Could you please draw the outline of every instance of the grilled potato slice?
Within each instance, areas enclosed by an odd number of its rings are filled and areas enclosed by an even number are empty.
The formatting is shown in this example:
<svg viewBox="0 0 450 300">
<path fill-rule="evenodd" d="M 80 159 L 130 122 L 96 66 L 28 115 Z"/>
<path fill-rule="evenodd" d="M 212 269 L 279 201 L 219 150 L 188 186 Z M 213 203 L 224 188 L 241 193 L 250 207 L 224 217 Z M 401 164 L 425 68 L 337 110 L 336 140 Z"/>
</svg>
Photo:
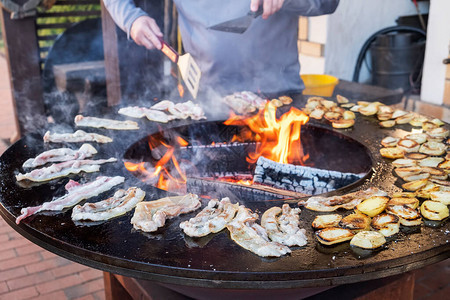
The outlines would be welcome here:
<svg viewBox="0 0 450 300">
<path fill-rule="evenodd" d="M 420 145 L 415 141 L 407 139 L 401 139 L 397 144 L 397 146 L 405 151 L 405 153 L 411 152 L 415 152 L 419 151 Z"/>
<path fill-rule="evenodd" d="M 332 123 L 332 127 L 335 128 L 340 129 L 352 127 L 355 123 L 355 120 L 353 119 L 342 119 L 338 120 L 333 120 Z"/>
<path fill-rule="evenodd" d="M 279 107 L 283 106 L 283 103 L 281 102 L 282 101 L 276 98 L 275 98 L 270 101 L 272 105 L 278 108 Z"/>
<path fill-rule="evenodd" d="M 378 108 L 378 113 L 388 113 L 392 114 L 394 111 L 394 109 L 390 106 L 384 105 L 380 105 Z"/>
<path fill-rule="evenodd" d="M 408 112 L 402 110 L 398 110 L 398 109 L 394 111 L 392 117 L 394 119 L 396 119 L 397 118 L 408 114 Z"/>
<path fill-rule="evenodd" d="M 422 127 L 424 122 L 428 121 L 428 118 L 424 116 L 418 115 L 420 116 L 416 116 L 408 123 L 411 125 L 417 127 Z"/>
<path fill-rule="evenodd" d="M 337 106 L 337 103 L 333 101 L 324 99 L 321 102 L 321 103 L 326 109 L 330 110 L 332 108 Z"/>
<path fill-rule="evenodd" d="M 356 117 L 355 113 L 351 111 L 347 110 L 345 110 L 342 115 L 343 115 L 343 119 L 350 120 L 354 120 Z"/>
<path fill-rule="evenodd" d="M 371 219 L 366 215 L 358 213 L 354 213 L 346 216 L 339 222 L 339 227 L 347 229 L 349 229 L 355 232 L 363 230 L 367 230 L 371 227 L 370 226 Z"/>
<path fill-rule="evenodd" d="M 335 112 L 329 111 L 324 114 L 324 118 L 331 122 L 333 122 L 342 119 L 342 114 L 338 112 Z"/>
<path fill-rule="evenodd" d="M 416 191 L 422 188 L 427 184 L 428 180 L 429 179 L 420 179 L 422 180 L 411 181 L 406 183 L 402 185 L 402 188 L 408 191 Z"/>
<path fill-rule="evenodd" d="M 391 120 L 392 116 L 392 113 L 382 113 L 378 112 L 377 115 L 378 120 L 380 121 L 384 121 Z M 394 122 L 395 124 L 395 121 Z"/>
<path fill-rule="evenodd" d="M 315 229 L 321 229 L 333 227 L 337 227 L 342 219 L 342 216 L 338 214 L 329 214 L 325 215 L 317 215 L 312 223 L 312 227 Z"/>
<path fill-rule="evenodd" d="M 384 235 L 382 236 L 388 237 L 393 235 L 399 232 L 400 226 L 400 221 L 399 217 L 393 214 L 387 213 L 383 213 L 381 214 L 376 216 L 372 219 L 371 223 L 371 227 Z"/>
<path fill-rule="evenodd" d="M 407 135 L 403 138 L 407 139 L 412 140 L 418 143 L 418 144 L 422 144 L 426 142 L 428 138 L 428 135 L 425 133 L 412 133 Z"/>
<path fill-rule="evenodd" d="M 334 227 L 332 228 L 327 228 L 320 230 L 316 232 L 316 237 L 319 242 L 325 245 L 331 245 L 339 243 L 350 240 L 354 235 L 352 231 L 348 229 Z"/>
<path fill-rule="evenodd" d="M 386 243 L 386 240 L 383 234 L 380 233 L 375 231 L 362 231 L 358 233 L 350 240 L 350 245 L 359 247 L 365 249 L 375 249 L 380 247 Z"/>
<path fill-rule="evenodd" d="M 439 119 L 435 118 L 436 119 L 432 119 L 431 122 L 432 123 L 438 126 L 443 126 L 445 123 Z"/>
<path fill-rule="evenodd" d="M 419 201 L 417 198 L 413 197 L 396 197 L 390 199 L 387 205 L 390 206 L 395 205 L 399 205 L 401 206 L 405 205 L 413 209 L 416 209 L 419 205 Z"/>
<path fill-rule="evenodd" d="M 326 112 L 322 109 L 314 108 L 316 109 L 313 109 L 311 113 L 310 112 L 309 117 L 320 120 L 321 118 L 322 120 L 322 118 L 325 113 Z"/>
<path fill-rule="evenodd" d="M 428 131 L 433 129 L 439 127 L 438 125 L 433 122 L 429 121 L 425 121 L 427 122 L 423 122 L 422 127 L 422 128 L 424 131 Z"/>
<path fill-rule="evenodd" d="M 441 180 L 445 180 L 448 178 L 448 174 L 443 170 L 438 168 L 430 167 L 420 167 L 422 168 L 422 172 L 425 172 L 431 175 L 429 177 Z"/>
<path fill-rule="evenodd" d="M 418 166 L 414 166 L 410 167 L 399 167 L 394 170 L 397 176 L 401 177 L 401 178 L 412 175 L 417 175 L 421 173 L 422 173 L 422 168 Z"/>
<path fill-rule="evenodd" d="M 433 157 L 428 157 L 418 161 L 418 165 L 424 167 L 438 167 L 440 163 L 444 162 L 444 158 L 440 157 L 436 157 L 432 156 Z"/>
<path fill-rule="evenodd" d="M 386 121 L 381 121 L 379 124 L 381 127 L 388 128 L 395 126 L 396 122 L 395 124 L 395 120 L 384 120 Z"/>
<path fill-rule="evenodd" d="M 392 165 L 394 165 L 394 167 L 399 168 L 413 167 L 417 166 L 417 161 L 412 159 L 400 158 L 401 159 L 397 159 L 392 162 Z"/>
<path fill-rule="evenodd" d="M 396 124 L 407 124 L 411 122 L 414 117 L 415 116 L 411 113 L 409 113 L 396 118 L 395 119 Z"/>
<path fill-rule="evenodd" d="M 366 116 L 370 116 L 375 114 L 378 112 L 378 108 L 379 104 L 375 102 L 374 103 L 370 103 L 370 104 L 366 106 L 360 107 L 358 111 L 362 114 Z"/>
<path fill-rule="evenodd" d="M 427 154 L 433 156 L 440 156 L 446 153 L 446 148 L 445 144 L 440 142 L 428 141 L 420 146 L 419 152 Z"/>
<path fill-rule="evenodd" d="M 353 103 L 344 103 L 346 104 L 341 104 L 341 107 L 346 108 L 350 108 L 356 105 Z"/>
<path fill-rule="evenodd" d="M 402 177 L 403 180 L 407 182 L 411 182 L 421 180 L 430 178 L 432 176 L 428 173 L 424 172 L 423 173 L 407 175 L 407 176 Z"/>
<path fill-rule="evenodd" d="M 392 195 L 392 198 L 415 198 L 415 193 L 411 192 L 397 192 Z"/>
<path fill-rule="evenodd" d="M 417 191 L 415 193 L 417 197 L 425 199 L 431 199 L 430 192 L 436 191 L 439 191 L 439 186 L 429 181 L 424 187 Z"/>
<path fill-rule="evenodd" d="M 446 129 L 442 127 L 437 127 L 439 128 L 434 128 L 428 131 L 427 132 L 430 138 L 435 139 L 443 139 L 449 136 L 449 130 Z"/>
<path fill-rule="evenodd" d="M 342 104 L 349 103 L 349 102 L 348 98 L 345 97 L 341 95 L 336 95 L 337 102 L 340 104 Z"/>
<path fill-rule="evenodd" d="M 445 160 L 440 163 L 439 163 L 437 167 L 445 170 L 450 170 L 450 160 L 447 159 Z"/>
<path fill-rule="evenodd" d="M 399 217 L 400 221 L 400 225 L 401 224 L 405 226 L 416 226 L 421 224 L 422 220 L 421 216 L 417 210 L 405 205 L 391 205 L 387 206 L 386 211 L 395 215 Z"/>
<path fill-rule="evenodd" d="M 417 152 L 413 152 L 411 153 L 405 153 L 405 158 L 410 159 L 419 160 L 427 158 L 429 156 L 426 154 Z"/>
<path fill-rule="evenodd" d="M 426 218 L 426 219 L 438 221 L 442 220 L 448 217 L 449 215 L 449 210 L 447 206 L 439 202 L 431 201 L 432 200 L 428 200 L 423 202 L 420 209 L 421 211 L 422 216 Z"/>
<path fill-rule="evenodd" d="M 445 205 L 450 205 L 450 191 L 433 191 L 429 193 L 430 195 L 430 199 L 433 201 L 439 202 Z"/>
<path fill-rule="evenodd" d="M 395 137 L 387 136 L 381 140 L 381 145 L 385 147 L 393 147 L 397 146 L 397 144 L 400 139 Z"/>
<path fill-rule="evenodd" d="M 384 157 L 394 159 L 403 158 L 405 153 L 404 150 L 396 147 L 391 147 L 393 148 L 381 148 L 380 150 L 380 154 Z"/>
<path fill-rule="evenodd" d="M 356 206 L 357 212 L 358 211 L 370 217 L 373 217 L 381 213 L 386 207 L 388 202 L 389 202 L 389 198 L 384 196 L 373 196 L 363 201 L 359 204 Z"/>
</svg>

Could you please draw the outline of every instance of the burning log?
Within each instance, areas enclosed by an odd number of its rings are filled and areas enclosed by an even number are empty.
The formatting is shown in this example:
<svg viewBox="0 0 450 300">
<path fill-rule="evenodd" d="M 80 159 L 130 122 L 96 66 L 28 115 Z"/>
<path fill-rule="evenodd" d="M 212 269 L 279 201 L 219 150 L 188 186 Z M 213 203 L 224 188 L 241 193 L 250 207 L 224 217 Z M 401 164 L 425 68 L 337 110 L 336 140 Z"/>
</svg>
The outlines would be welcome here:
<svg viewBox="0 0 450 300">
<path fill-rule="evenodd" d="M 200 195 L 207 195 L 213 198 L 218 198 L 229 197 L 233 199 L 244 199 L 248 201 L 261 201 L 273 199 L 297 198 L 307 196 L 304 194 L 286 190 L 282 190 L 272 187 L 255 184 L 247 186 L 234 182 L 200 178 L 188 178 L 186 186 L 188 192 Z"/>
<path fill-rule="evenodd" d="M 337 171 L 320 169 L 311 167 L 297 165 L 277 163 L 261 156 L 257 161 L 252 182 L 268 185 L 273 187 L 310 195 L 314 195 L 329 192 L 350 184 L 362 178 L 364 174 L 345 173 Z"/>
</svg>

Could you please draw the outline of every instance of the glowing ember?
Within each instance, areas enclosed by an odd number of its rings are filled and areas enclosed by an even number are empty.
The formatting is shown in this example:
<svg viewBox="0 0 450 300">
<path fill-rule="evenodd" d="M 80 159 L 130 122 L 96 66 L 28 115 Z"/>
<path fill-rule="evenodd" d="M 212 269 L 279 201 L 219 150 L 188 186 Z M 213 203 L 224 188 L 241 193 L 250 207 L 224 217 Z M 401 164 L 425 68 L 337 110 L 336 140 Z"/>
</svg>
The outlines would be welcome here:
<svg viewBox="0 0 450 300">
<path fill-rule="evenodd" d="M 300 164 L 302 166 L 309 156 L 304 154 L 300 138 L 301 128 L 310 118 L 300 110 L 292 107 L 289 112 L 282 115 L 280 119 L 276 119 L 276 107 L 268 102 L 264 110 L 251 117 L 245 118 L 233 116 L 224 123 L 227 125 L 234 125 L 247 126 L 250 130 L 242 130 L 239 136 L 235 136 L 232 140 L 244 142 L 249 140 L 258 142 L 255 152 L 249 153 L 248 162 L 254 164 L 261 155 L 271 160 L 281 163 Z"/>
</svg>

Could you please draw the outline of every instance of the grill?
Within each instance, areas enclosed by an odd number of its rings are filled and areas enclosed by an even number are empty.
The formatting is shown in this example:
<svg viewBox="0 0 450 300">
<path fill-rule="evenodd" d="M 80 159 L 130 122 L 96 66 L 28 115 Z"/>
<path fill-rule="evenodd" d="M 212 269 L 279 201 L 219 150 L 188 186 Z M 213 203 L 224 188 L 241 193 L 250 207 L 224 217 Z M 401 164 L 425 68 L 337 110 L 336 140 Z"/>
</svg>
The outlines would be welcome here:
<svg viewBox="0 0 450 300">
<path fill-rule="evenodd" d="M 330 247 L 320 246 L 314 239 L 311 223 L 316 214 L 305 209 L 301 212 L 301 226 L 307 229 L 308 244 L 300 249 L 294 249 L 290 255 L 279 258 L 261 258 L 241 248 L 231 240 L 226 230 L 216 234 L 196 239 L 185 237 L 179 227 L 179 223 L 194 216 L 196 212 L 169 220 L 163 229 L 154 234 L 147 234 L 134 230 L 130 223 L 131 213 L 103 223 L 75 225 L 70 218 L 71 210 L 58 214 L 39 214 L 26 219 L 18 226 L 14 222 L 22 207 L 36 205 L 63 194 L 67 178 L 56 180 L 43 184 L 25 187 L 19 186 L 14 177 L 25 160 L 49 148 L 42 141 L 42 134 L 31 134 L 21 139 L 6 151 L 0 159 L 0 213 L 13 228 L 35 243 L 63 257 L 106 271 L 132 277 L 186 286 L 243 289 L 276 289 L 327 286 L 379 278 L 401 273 L 448 258 L 450 253 L 448 238 L 450 227 L 449 222 L 438 224 L 438 228 L 423 226 L 414 232 L 402 232 L 384 248 L 378 252 L 356 253 L 350 249 L 348 243 Z M 400 190 L 390 162 L 382 158 L 378 152 L 380 140 L 394 130 L 411 130 L 408 126 L 380 130 L 375 119 L 359 115 L 355 127 L 349 130 L 337 131 L 322 123 L 311 121 L 308 125 L 311 137 L 309 147 L 318 153 L 316 166 L 338 171 L 365 174 L 362 178 L 348 185 L 328 193 L 329 195 L 346 193 L 375 186 L 389 193 Z M 149 136 L 171 132 L 186 133 L 189 141 L 197 141 L 199 146 L 212 143 L 201 139 L 211 138 L 211 128 L 216 128 L 216 136 L 227 137 L 233 129 L 224 129 L 221 121 L 195 122 L 179 121 L 164 127 L 148 122 L 141 122 L 140 132 L 115 132 L 103 130 L 89 130 L 110 136 L 114 139 L 113 143 L 94 146 L 98 149 L 97 158 L 117 157 L 120 162 L 101 166 L 101 175 L 120 175 L 126 177 L 126 186 L 137 186 L 147 191 L 146 200 L 165 197 L 168 193 L 145 183 L 125 169 L 123 162 L 132 159 L 152 160 L 146 145 Z M 288 196 L 282 199 L 266 193 L 261 197 L 251 190 L 238 194 L 239 202 L 260 213 L 275 205 L 280 206 L 285 202 L 295 206 L 298 200 Z M 330 159 L 325 148 L 319 146 L 335 138 L 338 143 L 330 147 L 330 154 L 340 152 L 342 159 Z M 203 169 L 201 175 L 227 172 L 221 164 L 217 170 Z M 100 175 L 94 173 L 71 177 L 76 180 L 87 180 Z M 192 155 L 194 149 L 178 149 L 184 156 Z M 237 173 L 248 172 L 248 165 L 233 170 Z M 207 151 L 233 151 L 228 148 L 218 150 L 205 147 Z M 350 157 L 345 151 L 359 153 Z M 347 145 L 337 151 L 335 145 Z M 313 141 L 323 133 L 323 140 Z M 102 197 L 96 197 L 89 201 L 99 201 Z M 239 145 L 245 148 L 253 145 Z M 200 177 L 191 180 L 205 180 Z M 235 194 L 233 189 L 227 193 Z"/>
</svg>

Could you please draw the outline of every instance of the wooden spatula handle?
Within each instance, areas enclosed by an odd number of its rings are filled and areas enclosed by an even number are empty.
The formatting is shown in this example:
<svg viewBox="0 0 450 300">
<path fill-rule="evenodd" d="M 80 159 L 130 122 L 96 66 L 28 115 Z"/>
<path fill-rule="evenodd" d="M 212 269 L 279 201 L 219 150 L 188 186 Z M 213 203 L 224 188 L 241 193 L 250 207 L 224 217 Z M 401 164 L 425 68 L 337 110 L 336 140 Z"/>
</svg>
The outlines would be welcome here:
<svg viewBox="0 0 450 300">
<path fill-rule="evenodd" d="M 178 61 L 179 56 L 178 52 L 165 42 L 164 40 L 160 39 L 161 44 L 162 42 L 162 46 L 161 50 L 172 62 L 177 63 Z"/>
</svg>

